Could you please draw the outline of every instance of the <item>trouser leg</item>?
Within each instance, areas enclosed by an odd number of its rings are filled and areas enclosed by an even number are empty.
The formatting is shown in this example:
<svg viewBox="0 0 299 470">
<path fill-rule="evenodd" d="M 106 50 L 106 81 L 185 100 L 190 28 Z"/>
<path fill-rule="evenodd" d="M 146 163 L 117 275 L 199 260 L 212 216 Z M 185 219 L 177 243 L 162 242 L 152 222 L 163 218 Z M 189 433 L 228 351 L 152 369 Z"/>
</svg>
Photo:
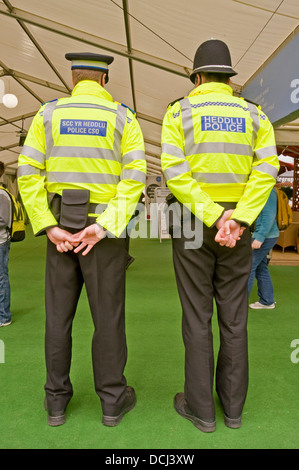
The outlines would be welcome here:
<svg viewBox="0 0 299 470">
<path fill-rule="evenodd" d="M 0 245 L 0 323 L 5 323 L 11 321 L 11 316 L 10 303 L 11 297 L 9 277 L 8 266 L 9 259 L 10 241 Z"/>
<path fill-rule="evenodd" d="M 213 310 L 213 293 L 212 275 L 214 270 L 215 258 L 205 243 L 200 249 L 185 249 L 185 238 L 173 238 L 173 258 L 178 290 L 183 310 L 182 331 L 185 348 L 185 398 L 189 407 L 196 416 L 202 419 L 214 419 L 215 413 L 213 394 L 213 383 L 214 367 L 213 344 L 211 321 Z"/>
<path fill-rule="evenodd" d="M 240 415 L 246 396 L 248 384 L 247 323 L 248 305 L 248 281 L 251 265 L 251 257 L 250 234 L 249 230 L 245 231 L 241 239 L 233 249 L 221 246 L 213 240 L 217 231 L 204 227 L 203 234 L 203 243 L 200 249 L 192 250 L 184 250 L 184 239 L 173 239 L 173 249 L 174 263 L 178 289 L 183 310 L 183 336 L 185 347 L 185 397 L 190 409 L 201 419 L 212 419 L 214 415 L 213 384 L 214 366 L 211 321 L 213 310 L 213 296 L 216 299 L 220 332 L 220 347 L 217 365 L 217 390 L 226 414 L 232 417 Z"/>
<path fill-rule="evenodd" d="M 112 416 L 117 415 L 125 399 L 126 389 L 126 381 L 124 372 L 127 356 L 125 325 L 125 268 L 127 252 L 126 253 L 125 239 L 115 239 L 107 237 L 95 245 L 88 255 L 79 257 L 95 329 L 92 342 L 92 352 L 95 389 L 101 400 L 103 414 Z"/>
<path fill-rule="evenodd" d="M 81 290 L 83 281 L 79 264 L 78 265 L 77 255 L 70 251 L 66 253 L 59 253 L 55 245 L 48 240 L 46 267 L 46 284 L 45 288 L 46 302 L 46 320 L 45 347 L 47 374 L 47 380 L 45 386 L 48 408 L 52 410 L 60 410 L 65 408 L 73 393 L 72 387 L 69 375 L 71 363 L 72 339 L 72 324 Z"/>
<path fill-rule="evenodd" d="M 251 251 L 249 230 L 245 230 L 241 240 L 237 242 L 236 247 L 232 249 L 224 247 L 219 247 L 217 262 L 214 279 L 215 294 L 220 332 L 220 346 L 218 356 L 216 372 L 216 389 L 226 415 L 232 417 L 237 417 L 241 415 L 248 388 L 248 356 L 247 333 L 248 299 L 248 282 L 251 266 Z"/>
<path fill-rule="evenodd" d="M 265 240 L 261 248 L 254 251 L 261 251 L 260 260 L 256 270 L 256 275 L 259 301 L 264 305 L 270 305 L 274 303 L 274 296 L 273 285 L 268 265 L 268 261 L 267 256 L 269 252 L 275 244 L 278 238 L 270 238 Z"/>
</svg>

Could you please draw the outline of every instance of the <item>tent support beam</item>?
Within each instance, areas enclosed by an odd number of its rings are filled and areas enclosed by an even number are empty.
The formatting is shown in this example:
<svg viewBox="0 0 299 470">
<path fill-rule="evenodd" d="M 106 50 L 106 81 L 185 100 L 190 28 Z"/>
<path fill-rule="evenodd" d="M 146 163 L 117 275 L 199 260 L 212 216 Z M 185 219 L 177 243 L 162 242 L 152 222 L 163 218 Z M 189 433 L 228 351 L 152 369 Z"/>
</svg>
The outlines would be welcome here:
<svg viewBox="0 0 299 470">
<path fill-rule="evenodd" d="M 128 9 L 127 0 L 123 0 L 123 7 L 125 26 L 126 37 L 128 53 L 130 55 L 132 54 L 131 43 L 131 38 L 129 20 Z M 130 77 L 131 89 L 132 97 L 133 101 L 134 111 L 137 112 L 137 106 L 135 92 L 134 77 L 133 66 L 133 62 L 131 57 L 129 57 L 129 67 Z"/>
<path fill-rule="evenodd" d="M 0 4 L 0 15 L 4 15 L 16 20 L 22 21 L 26 23 L 32 24 L 38 27 L 75 40 L 95 47 L 99 47 L 112 53 L 126 57 L 131 59 L 183 77 L 188 78 L 191 72 L 191 69 L 182 66 L 157 57 L 132 49 L 130 53 L 121 45 L 112 41 L 72 28 L 28 12 L 15 8 L 9 12 L 4 4 Z"/>
</svg>

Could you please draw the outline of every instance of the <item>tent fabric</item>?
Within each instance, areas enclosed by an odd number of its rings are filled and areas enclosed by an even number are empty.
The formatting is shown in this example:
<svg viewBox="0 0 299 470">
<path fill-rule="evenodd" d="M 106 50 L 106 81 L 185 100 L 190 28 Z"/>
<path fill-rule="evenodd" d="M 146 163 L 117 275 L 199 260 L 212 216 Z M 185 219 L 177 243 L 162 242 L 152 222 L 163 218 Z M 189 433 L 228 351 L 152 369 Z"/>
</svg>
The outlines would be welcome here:
<svg viewBox="0 0 299 470">
<path fill-rule="evenodd" d="M 64 58 L 66 52 L 92 52 L 112 55 L 116 58 L 110 68 L 107 89 L 115 99 L 135 110 L 144 135 L 149 174 L 160 174 L 160 140 L 162 120 L 169 103 L 189 93 L 193 86 L 189 78 L 193 65 L 194 54 L 199 44 L 212 37 L 225 41 L 230 48 L 233 68 L 239 73 L 233 79 L 233 90 L 238 95 L 244 85 L 298 26 L 299 4 L 297 0 L 261 0 L 257 3 L 252 0 L 211 0 L 207 2 L 172 0 L 83 0 L 53 0 L 46 2 L 35 0 L 0 0 L 0 79 L 4 81 L 5 93 L 14 93 L 19 100 L 16 108 L 7 108 L 0 102 L 0 158 L 11 171 L 15 171 L 23 137 L 28 130 L 33 117 L 43 102 L 69 95 L 72 89 L 70 65 Z"/>
</svg>

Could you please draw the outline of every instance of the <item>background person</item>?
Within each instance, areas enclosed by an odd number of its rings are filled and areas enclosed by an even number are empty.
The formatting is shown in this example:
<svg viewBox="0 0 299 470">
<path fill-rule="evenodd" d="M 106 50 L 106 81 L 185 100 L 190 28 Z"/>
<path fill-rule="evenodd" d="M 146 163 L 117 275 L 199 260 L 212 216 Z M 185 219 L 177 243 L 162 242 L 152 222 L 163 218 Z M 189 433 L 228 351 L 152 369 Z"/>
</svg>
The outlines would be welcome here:
<svg viewBox="0 0 299 470">
<path fill-rule="evenodd" d="M 3 183 L 0 182 L 0 327 L 4 327 L 10 325 L 12 320 L 12 316 L 10 308 L 11 293 L 10 288 L 8 264 L 9 262 L 10 241 L 11 237 L 10 234 L 10 229 L 12 222 L 12 205 L 10 197 L 5 190 L 1 189 L 1 184 L 3 187 Z M 0 162 L 0 178 L 3 176 L 5 169 L 3 162 Z"/>
<path fill-rule="evenodd" d="M 73 394 L 73 390 L 69 374 L 71 363 L 72 324 L 83 283 L 85 284 L 95 329 L 92 341 L 92 354 L 95 389 L 100 398 L 103 412 L 102 423 L 108 426 L 116 426 L 125 414 L 135 406 L 136 398 L 134 389 L 128 386 L 124 375 L 127 353 L 125 326 L 125 270 L 127 255 L 124 232 L 145 185 L 146 165 L 142 132 L 133 112 L 126 107 L 113 101 L 112 96 L 103 88 L 108 80 L 108 65 L 112 63 L 113 57 L 88 53 L 69 53 L 65 57 L 72 62 L 72 75 L 74 87 L 71 96 L 44 104 L 34 118 L 19 159 L 18 180 L 21 195 L 35 234 L 47 233 L 46 288 L 46 323 L 45 346 L 47 372 L 45 405 L 48 411 L 48 424 L 53 426 L 65 423 L 65 410 Z"/>
<path fill-rule="evenodd" d="M 267 257 L 268 254 L 275 245 L 279 235 L 279 231 L 276 220 L 277 212 L 277 193 L 274 186 L 266 203 L 256 221 L 256 228 L 252 235 L 252 266 L 248 284 L 248 296 L 251 292 L 256 277 L 257 283 L 259 301 L 249 304 L 250 309 L 271 309 L 275 308 L 273 285 L 268 266 L 269 261 Z"/>
<path fill-rule="evenodd" d="M 179 202 L 190 205 L 193 215 L 203 221 L 203 242 L 201 248 L 186 250 L 184 237 L 172 239 L 174 266 L 177 284 L 183 311 L 182 329 L 185 348 L 185 391 L 175 396 L 174 405 L 177 412 L 204 432 L 214 431 L 216 427 L 213 393 L 214 361 L 211 320 L 213 313 L 213 297 L 216 301 L 220 334 L 220 346 L 217 363 L 216 378 L 216 387 L 224 412 L 225 425 L 234 428 L 241 427 L 241 415 L 248 388 L 247 318 L 248 314 L 248 280 L 251 264 L 251 239 L 248 227 L 255 220 L 265 203 L 274 184 L 279 167 L 273 129 L 266 115 L 255 106 L 237 97 L 232 96 L 232 89 L 229 85 L 229 78 L 237 73 L 232 69 L 230 53 L 225 43 L 213 39 L 203 43 L 197 50 L 194 60 L 194 69 L 190 77 L 195 87 L 188 96 L 169 107 L 163 120 L 162 135 L 162 167 L 168 187 Z"/>
</svg>

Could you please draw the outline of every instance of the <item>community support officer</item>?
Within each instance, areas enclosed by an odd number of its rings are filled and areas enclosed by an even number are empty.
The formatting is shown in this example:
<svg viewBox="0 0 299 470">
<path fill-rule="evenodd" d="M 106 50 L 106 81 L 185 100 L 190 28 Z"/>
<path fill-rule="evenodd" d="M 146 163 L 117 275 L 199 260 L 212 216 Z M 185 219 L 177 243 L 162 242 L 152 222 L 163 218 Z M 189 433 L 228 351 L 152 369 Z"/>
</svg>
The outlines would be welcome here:
<svg viewBox="0 0 299 470">
<path fill-rule="evenodd" d="M 11 295 L 10 291 L 9 272 L 8 268 L 10 245 L 11 236 L 10 233 L 10 229 L 12 221 L 12 205 L 10 197 L 6 191 L 2 189 L 3 183 L 0 182 L 0 327 L 4 327 L 10 325 L 12 320 L 12 316 L 10 306 Z M 0 178 L 3 176 L 5 169 L 3 162 L 0 162 Z"/>
<path fill-rule="evenodd" d="M 174 267 L 183 313 L 182 329 L 185 348 L 185 391 L 175 396 L 174 405 L 177 412 L 204 432 L 214 431 L 216 427 L 213 393 L 214 361 L 211 322 L 213 311 L 213 297 L 216 301 L 220 334 L 220 344 L 216 373 L 216 387 L 224 412 L 225 425 L 236 428 L 241 426 L 241 416 L 248 385 L 247 317 L 248 313 L 247 286 L 251 263 L 250 226 L 256 218 L 264 205 L 274 184 L 279 166 L 276 151 L 273 128 L 266 115 L 254 105 L 232 95 L 229 78 L 237 73 L 232 68 L 230 52 L 226 44 L 216 39 L 212 39 L 203 43 L 197 50 L 194 60 L 194 69 L 190 77 L 195 87 L 187 97 L 176 102 L 169 107 L 163 120 L 162 137 L 162 167 L 169 189 L 178 201 L 190 209 L 194 219 L 202 221 L 202 246 L 191 249 L 186 242 L 188 237 L 183 233 L 172 237 Z"/>
<path fill-rule="evenodd" d="M 35 234 L 47 233 L 46 288 L 46 323 L 45 346 L 47 373 L 45 406 L 48 412 L 48 424 L 53 426 L 65 423 L 65 411 L 73 393 L 69 374 L 71 362 L 72 324 L 83 283 L 85 284 L 95 329 L 92 341 L 92 354 L 95 389 L 101 401 L 103 415 L 102 422 L 108 426 L 116 426 L 125 414 L 135 406 L 136 396 L 133 387 L 128 386 L 124 374 L 127 355 L 125 328 L 125 270 L 127 258 L 125 230 L 145 185 L 146 169 L 143 134 L 133 112 L 125 106 L 113 101 L 112 96 L 103 88 L 108 80 L 108 65 L 112 63 L 113 57 L 88 53 L 70 53 L 65 56 L 71 63 L 74 88 L 71 96 L 47 103 L 40 108 L 32 123 L 19 159 L 18 178 L 19 188 Z"/>
</svg>

